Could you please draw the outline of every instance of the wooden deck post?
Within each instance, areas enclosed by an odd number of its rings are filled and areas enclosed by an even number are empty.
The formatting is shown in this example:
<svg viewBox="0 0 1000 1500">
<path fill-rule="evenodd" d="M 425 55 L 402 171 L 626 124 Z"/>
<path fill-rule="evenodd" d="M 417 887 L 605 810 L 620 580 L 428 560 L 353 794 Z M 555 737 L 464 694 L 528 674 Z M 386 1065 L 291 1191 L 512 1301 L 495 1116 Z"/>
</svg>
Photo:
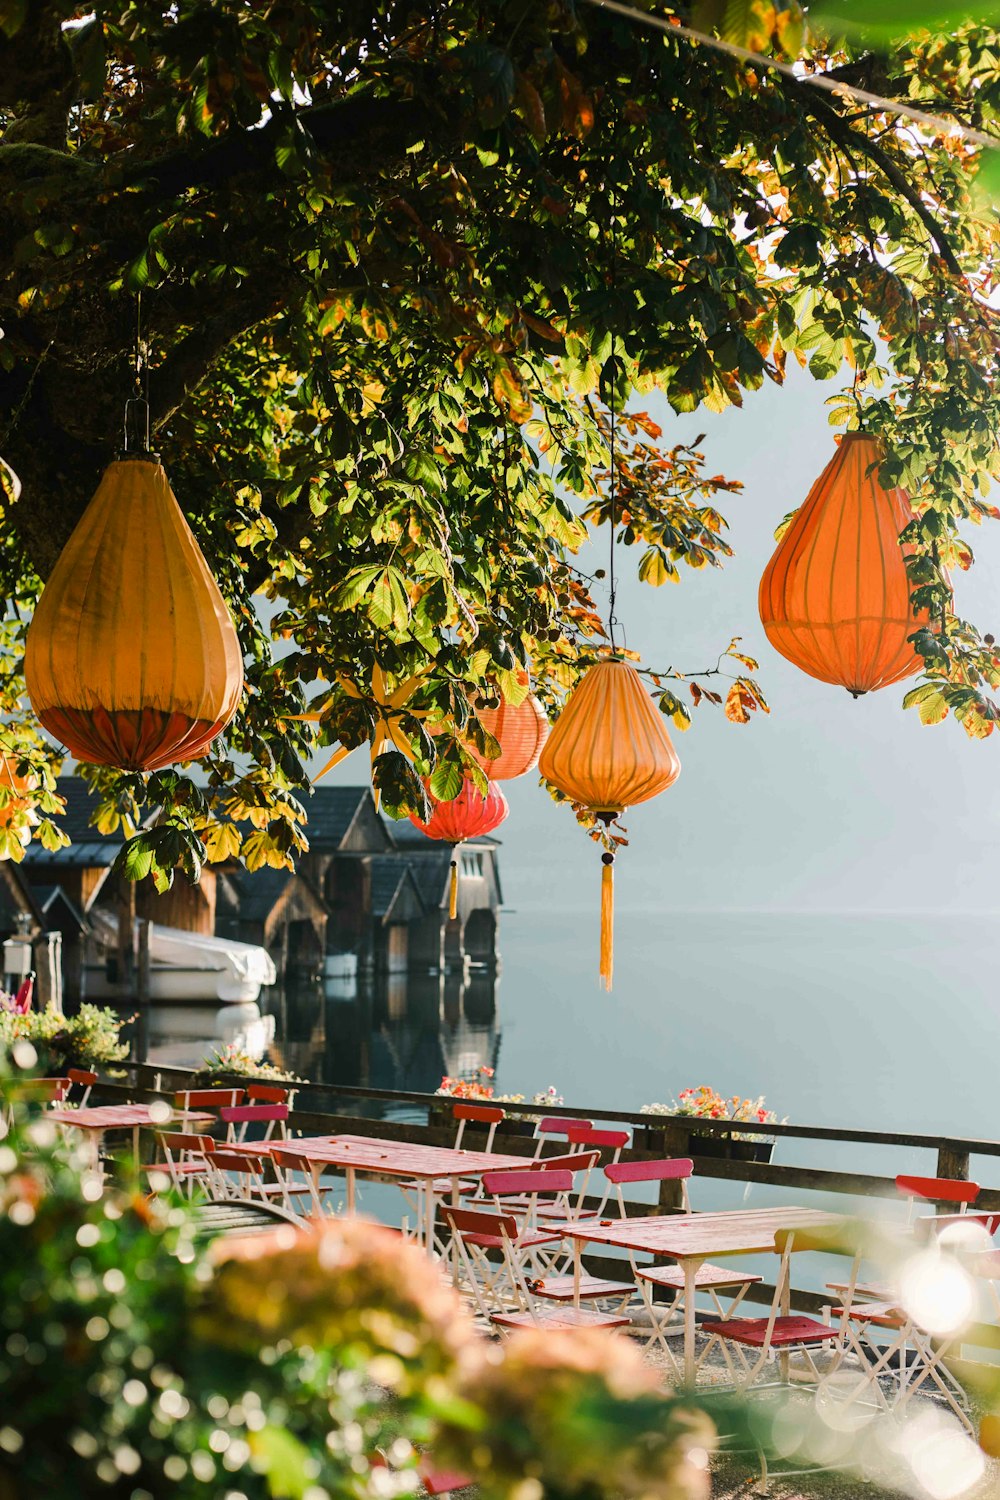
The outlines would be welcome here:
<svg viewBox="0 0 1000 1500">
<path fill-rule="evenodd" d="M 967 1150 L 958 1149 L 949 1143 L 942 1143 L 938 1150 L 936 1175 L 941 1178 L 952 1179 L 969 1180 L 970 1155 Z"/>
</svg>

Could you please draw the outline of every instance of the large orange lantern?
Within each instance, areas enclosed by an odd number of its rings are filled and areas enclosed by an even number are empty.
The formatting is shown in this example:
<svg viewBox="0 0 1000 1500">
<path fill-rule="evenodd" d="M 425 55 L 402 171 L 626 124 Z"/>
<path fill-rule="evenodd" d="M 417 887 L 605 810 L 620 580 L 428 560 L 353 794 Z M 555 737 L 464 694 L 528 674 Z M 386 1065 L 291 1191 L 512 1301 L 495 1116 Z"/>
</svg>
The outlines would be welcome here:
<svg viewBox="0 0 1000 1500">
<path fill-rule="evenodd" d="M 545 779 L 608 826 L 624 809 L 658 795 L 677 780 L 681 767 L 661 714 L 653 704 L 634 666 L 614 657 L 591 667 L 571 694 L 540 756 L 539 769 Z M 600 973 L 606 989 L 611 990 L 613 971 L 613 853 L 603 853 Z"/>
<path fill-rule="evenodd" d="M 488 834 L 505 820 L 509 813 L 509 807 L 505 796 L 498 786 L 491 783 L 485 795 L 479 791 L 467 776 L 460 792 L 454 799 L 438 801 L 430 791 L 429 782 L 424 782 L 433 805 L 430 818 L 426 822 L 410 813 L 410 821 L 428 837 L 458 846 L 466 840 Z M 457 916 L 458 862 L 454 857 L 451 862 L 449 913 L 451 920 Z"/>
<path fill-rule="evenodd" d="M 26 637 L 25 674 L 30 702 L 44 727 L 82 761 L 148 772 L 202 756 L 235 714 L 243 688 L 242 653 L 229 611 L 156 456 L 143 452 L 111 462 L 45 586 Z"/>
<path fill-rule="evenodd" d="M 898 536 L 914 516 L 907 494 L 899 488 L 888 489 L 879 482 L 877 469 L 885 454 L 877 438 L 857 431 L 844 434 L 835 453 L 786 531 L 765 570 L 759 587 L 759 611 L 768 639 L 781 655 L 812 677 L 844 687 L 856 697 L 913 675 L 922 664 L 909 639 L 922 623 L 912 608 L 905 558 Z"/>
<path fill-rule="evenodd" d="M 500 755 L 492 759 L 472 751 L 490 781 L 513 780 L 535 768 L 549 732 L 548 720 L 537 698 L 529 691 L 516 707 L 502 697 L 497 708 L 477 708 L 477 715 L 483 727 L 500 745 Z M 521 684 L 526 687 L 528 683 L 527 673 L 518 673 Z"/>
</svg>

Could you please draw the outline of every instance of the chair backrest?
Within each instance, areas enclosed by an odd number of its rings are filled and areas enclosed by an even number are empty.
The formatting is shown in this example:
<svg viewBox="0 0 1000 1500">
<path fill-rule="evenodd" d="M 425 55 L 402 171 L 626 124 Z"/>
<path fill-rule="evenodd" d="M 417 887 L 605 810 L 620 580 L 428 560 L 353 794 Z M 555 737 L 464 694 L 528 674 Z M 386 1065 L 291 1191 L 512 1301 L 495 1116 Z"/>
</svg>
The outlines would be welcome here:
<svg viewBox="0 0 1000 1500">
<path fill-rule="evenodd" d="M 908 1199 L 909 1212 L 912 1216 L 914 1200 L 961 1205 L 961 1212 L 977 1200 L 980 1190 L 979 1184 L 960 1179 L 938 1178 L 904 1175 L 896 1176 L 895 1183 L 898 1192 Z"/>
<path fill-rule="evenodd" d="M 211 1165 L 214 1170 L 249 1175 L 257 1175 L 263 1167 L 265 1157 L 251 1155 L 247 1153 L 227 1152 L 223 1149 L 218 1149 L 211 1153 Z"/>
<path fill-rule="evenodd" d="M 248 1099 L 252 1102 L 258 1103 L 289 1104 L 291 1091 L 287 1088 L 254 1083 L 248 1085 L 245 1092 Z"/>
<path fill-rule="evenodd" d="M 531 1170 L 547 1172 L 561 1170 L 568 1170 L 572 1172 L 589 1171 L 599 1162 L 599 1151 L 575 1153 L 532 1160 Z"/>
<path fill-rule="evenodd" d="M 275 1165 L 290 1172 L 296 1172 L 304 1174 L 311 1179 L 313 1165 L 309 1159 L 297 1152 L 282 1145 L 272 1147 L 269 1154 Z"/>
<path fill-rule="evenodd" d="M 574 1174 L 570 1171 L 542 1171 L 536 1169 L 505 1169 L 484 1173 L 482 1177 L 483 1186 L 486 1192 L 498 1199 L 508 1196 L 536 1196 L 540 1193 L 548 1194 L 572 1191 Z"/>
<path fill-rule="evenodd" d="M 207 1155 L 215 1152 L 218 1144 L 212 1137 L 196 1133 L 178 1132 L 157 1132 L 157 1136 L 166 1154 L 194 1153 Z"/>
<path fill-rule="evenodd" d="M 587 1146 L 594 1146 L 613 1149 L 617 1154 L 629 1143 L 630 1135 L 628 1131 L 603 1130 L 580 1126 L 570 1126 L 566 1132 L 566 1140 L 572 1144 Z"/>
<path fill-rule="evenodd" d="M 565 1137 L 568 1129 L 573 1128 L 593 1129 L 592 1121 L 582 1118 L 544 1116 L 540 1118 L 536 1124 L 535 1133 L 537 1140 L 535 1156 L 539 1158 L 546 1144 L 546 1138 L 551 1136 Z"/>
<path fill-rule="evenodd" d="M 484 1123 L 500 1123 L 505 1117 L 505 1112 L 501 1107 L 479 1105 L 461 1102 L 452 1105 L 452 1115 L 455 1120 L 469 1120 Z"/>
<path fill-rule="evenodd" d="M 439 1212 L 461 1238 L 471 1234 L 506 1235 L 513 1243 L 518 1237 L 518 1222 L 514 1215 L 473 1209 L 465 1209 L 442 1203 Z"/>
<path fill-rule="evenodd" d="M 180 1091 L 174 1094 L 174 1104 L 176 1109 L 185 1110 L 217 1109 L 225 1107 L 234 1107 L 242 1102 L 244 1095 L 244 1089 L 220 1089 Z"/>
<path fill-rule="evenodd" d="M 98 1082 L 98 1076 L 96 1072 L 77 1068 L 68 1068 L 67 1073 L 67 1078 L 71 1087 L 77 1087 L 82 1091 L 77 1101 L 82 1107 L 87 1105 L 93 1086 Z"/>
<path fill-rule="evenodd" d="M 498 1124 L 505 1119 L 505 1112 L 501 1107 L 472 1104 L 462 1101 L 452 1105 L 452 1115 L 458 1126 L 454 1141 L 454 1149 L 461 1149 L 467 1124 L 471 1121 L 488 1124 L 488 1129 L 484 1148 L 487 1153 L 492 1150 Z"/>
<path fill-rule="evenodd" d="M 227 1142 L 231 1144 L 242 1144 L 245 1139 L 248 1126 L 254 1123 L 265 1123 L 267 1128 L 262 1139 L 270 1140 L 277 1125 L 279 1128 L 279 1136 L 284 1139 L 289 1111 L 286 1104 L 250 1104 L 223 1108 L 219 1110 L 219 1118 L 227 1127 Z"/>
<path fill-rule="evenodd" d="M 653 1160 L 624 1162 L 612 1161 L 604 1169 L 604 1174 L 608 1182 L 614 1186 L 621 1218 L 628 1216 L 622 1187 L 624 1183 L 679 1181 L 681 1185 L 681 1207 L 686 1213 L 690 1208 L 688 1182 L 693 1174 L 693 1161 L 689 1158 L 667 1158 Z"/>
</svg>

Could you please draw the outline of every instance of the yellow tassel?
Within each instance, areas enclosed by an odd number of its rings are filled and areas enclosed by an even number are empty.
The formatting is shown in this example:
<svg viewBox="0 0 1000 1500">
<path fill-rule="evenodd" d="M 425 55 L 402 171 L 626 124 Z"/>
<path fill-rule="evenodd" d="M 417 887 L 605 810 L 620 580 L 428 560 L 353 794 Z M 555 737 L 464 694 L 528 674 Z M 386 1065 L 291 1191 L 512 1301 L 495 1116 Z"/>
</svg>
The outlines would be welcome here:
<svg viewBox="0 0 1000 1500">
<path fill-rule="evenodd" d="M 454 859 L 451 863 L 450 894 L 449 913 L 450 919 L 455 919 L 457 915 L 458 871 L 458 864 Z"/>
<path fill-rule="evenodd" d="M 612 990 L 613 967 L 614 884 L 613 855 L 604 854 L 603 859 L 601 898 L 600 973 L 604 988 L 608 991 Z"/>
</svg>

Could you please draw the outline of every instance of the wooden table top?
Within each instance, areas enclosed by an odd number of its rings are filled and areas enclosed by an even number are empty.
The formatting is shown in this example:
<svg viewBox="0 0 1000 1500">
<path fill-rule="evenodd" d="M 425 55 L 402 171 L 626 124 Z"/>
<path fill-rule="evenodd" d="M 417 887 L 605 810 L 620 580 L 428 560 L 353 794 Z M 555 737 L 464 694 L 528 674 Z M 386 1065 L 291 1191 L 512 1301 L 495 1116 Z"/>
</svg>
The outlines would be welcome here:
<svg viewBox="0 0 1000 1500">
<path fill-rule="evenodd" d="M 206 1113 L 184 1112 L 171 1109 L 165 1117 L 160 1106 L 145 1104 L 120 1104 L 67 1109 L 54 1108 L 46 1112 L 45 1118 L 61 1125 L 74 1126 L 82 1129 L 103 1131 L 109 1129 L 148 1126 L 164 1127 L 168 1125 L 217 1123 L 217 1116 Z"/>
<path fill-rule="evenodd" d="M 476 1177 L 492 1170 L 504 1170 L 526 1167 L 526 1158 L 499 1154 L 422 1145 L 417 1143 L 353 1135 L 341 1135 L 334 1137 L 296 1137 L 259 1143 L 262 1150 L 285 1149 L 316 1163 L 355 1168 L 360 1171 L 423 1179 Z"/>
<path fill-rule="evenodd" d="M 773 1251 L 776 1234 L 782 1229 L 834 1227 L 846 1223 L 846 1216 L 800 1207 L 788 1207 L 594 1221 L 559 1226 L 562 1234 L 577 1241 L 610 1245 L 635 1251 L 668 1256 L 679 1261 Z"/>
</svg>

